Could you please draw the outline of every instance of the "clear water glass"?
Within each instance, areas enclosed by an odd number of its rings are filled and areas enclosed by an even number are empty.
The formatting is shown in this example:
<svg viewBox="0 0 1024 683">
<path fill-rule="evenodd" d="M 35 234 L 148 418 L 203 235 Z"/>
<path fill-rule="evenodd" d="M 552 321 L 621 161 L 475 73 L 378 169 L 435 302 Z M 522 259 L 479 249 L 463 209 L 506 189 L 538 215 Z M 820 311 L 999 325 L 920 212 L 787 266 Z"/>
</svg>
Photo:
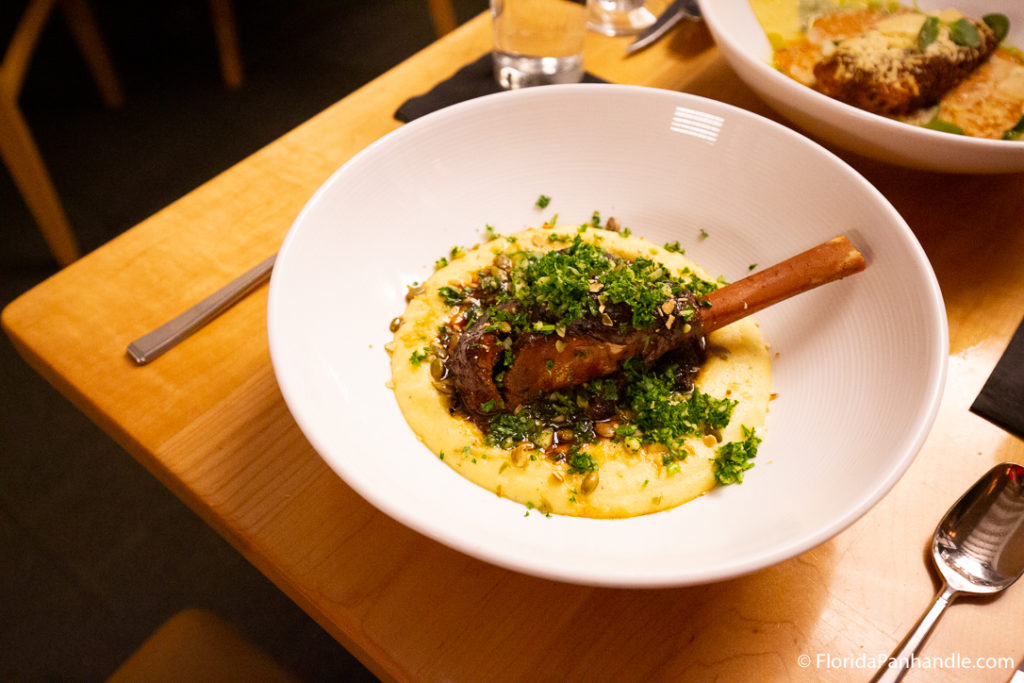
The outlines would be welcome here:
<svg viewBox="0 0 1024 683">
<path fill-rule="evenodd" d="M 514 89 L 540 85 L 580 82 L 583 77 L 583 48 L 587 24 L 587 9 L 583 4 L 569 0 L 490 0 L 493 34 L 493 54 L 495 78 L 504 89 Z"/>
<path fill-rule="evenodd" d="M 634 35 L 654 23 L 656 17 L 646 5 L 645 0 L 587 0 L 588 20 L 588 28 L 598 33 L 611 36 Z"/>
</svg>

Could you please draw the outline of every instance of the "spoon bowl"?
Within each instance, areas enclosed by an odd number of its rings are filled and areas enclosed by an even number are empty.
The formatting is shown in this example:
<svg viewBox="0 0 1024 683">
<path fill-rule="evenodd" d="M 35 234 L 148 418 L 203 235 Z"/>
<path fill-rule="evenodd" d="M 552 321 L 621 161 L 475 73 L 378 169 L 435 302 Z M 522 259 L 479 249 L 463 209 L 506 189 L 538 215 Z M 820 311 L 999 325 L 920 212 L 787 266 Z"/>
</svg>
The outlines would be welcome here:
<svg viewBox="0 0 1024 683">
<path fill-rule="evenodd" d="M 1024 466 L 1011 463 L 1003 463 L 992 468 L 982 477 L 951 507 L 937 527 L 932 540 L 932 558 L 943 580 L 943 586 L 926 612 L 891 655 L 887 663 L 872 680 L 881 683 L 901 680 L 946 606 L 959 594 L 990 595 L 1006 589 L 1024 573 Z"/>
</svg>

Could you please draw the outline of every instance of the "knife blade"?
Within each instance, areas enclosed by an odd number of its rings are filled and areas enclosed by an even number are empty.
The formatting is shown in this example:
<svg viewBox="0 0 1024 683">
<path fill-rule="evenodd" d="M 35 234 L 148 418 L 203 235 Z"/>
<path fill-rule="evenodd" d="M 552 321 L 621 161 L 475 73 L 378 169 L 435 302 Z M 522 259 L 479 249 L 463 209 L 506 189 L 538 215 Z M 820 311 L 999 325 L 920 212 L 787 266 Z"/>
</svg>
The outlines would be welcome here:
<svg viewBox="0 0 1024 683">
<path fill-rule="evenodd" d="M 652 25 L 641 31 L 638 36 L 626 49 L 627 54 L 633 54 L 648 47 L 666 34 L 683 19 L 701 20 L 701 12 L 696 0 L 674 0 Z"/>
</svg>

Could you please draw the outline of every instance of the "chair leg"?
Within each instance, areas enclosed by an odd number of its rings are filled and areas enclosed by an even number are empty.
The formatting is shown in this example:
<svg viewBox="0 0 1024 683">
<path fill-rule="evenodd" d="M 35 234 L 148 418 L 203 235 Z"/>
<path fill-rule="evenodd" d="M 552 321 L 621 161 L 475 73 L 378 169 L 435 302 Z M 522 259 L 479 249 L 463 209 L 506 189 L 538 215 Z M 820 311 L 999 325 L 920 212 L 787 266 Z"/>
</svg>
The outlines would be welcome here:
<svg viewBox="0 0 1024 683">
<path fill-rule="evenodd" d="M 243 72 L 238 40 L 237 28 L 231 0 L 209 0 L 210 8 L 219 55 L 223 80 L 229 88 L 237 88 L 241 86 L 243 79 Z"/>
<path fill-rule="evenodd" d="M 436 33 L 439 38 L 453 30 L 456 26 L 454 10 L 451 0 L 427 0 L 432 21 L 434 25 Z"/>
<path fill-rule="evenodd" d="M 12 98 L 0 94 L 0 156 L 10 171 L 16 185 L 24 198 L 57 262 L 63 267 L 78 259 L 79 251 L 75 238 L 46 168 L 25 121 Z"/>
<path fill-rule="evenodd" d="M 120 108 L 124 102 L 124 94 L 91 9 L 84 0 L 61 0 L 61 5 L 70 30 L 83 56 L 105 104 L 113 108 Z"/>
</svg>

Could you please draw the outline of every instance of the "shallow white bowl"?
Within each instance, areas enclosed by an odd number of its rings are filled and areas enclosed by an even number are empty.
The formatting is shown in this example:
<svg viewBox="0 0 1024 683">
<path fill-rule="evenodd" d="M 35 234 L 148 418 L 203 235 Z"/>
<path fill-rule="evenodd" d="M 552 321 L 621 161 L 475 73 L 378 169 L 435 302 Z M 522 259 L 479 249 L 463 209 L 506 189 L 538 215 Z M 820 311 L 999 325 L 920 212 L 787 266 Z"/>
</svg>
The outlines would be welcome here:
<svg viewBox="0 0 1024 683">
<path fill-rule="evenodd" d="M 504 567 L 558 580 L 607 586 L 669 586 L 712 581 L 756 570 L 814 547 L 853 522 L 885 494 L 908 467 L 929 431 L 943 387 L 948 345 L 944 307 L 934 274 L 911 231 L 885 199 L 855 171 L 807 138 L 751 113 L 718 102 L 662 90 L 610 85 L 567 85 L 503 93 L 463 103 L 410 123 L 363 150 L 335 173 L 308 202 L 284 241 L 270 285 L 268 321 L 270 351 L 281 390 L 299 426 L 326 462 L 358 493 L 393 518 L 453 548 Z M 435 260 L 454 246 L 479 242 L 488 223 L 504 234 L 541 223 L 555 214 L 568 223 L 585 223 L 595 209 L 659 244 L 676 240 L 713 275 L 739 280 L 753 263 L 769 265 L 844 232 L 867 254 L 868 270 L 766 310 L 757 316 L 774 352 L 773 402 L 760 452 L 743 485 L 724 487 L 671 511 L 618 521 L 543 516 L 473 485 L 428 451 L 405 424 L 388 383 L 388 322 L 403 311 L 406 285 L 427 278 Z M 541 193 L 553 197 L 546 210 L 533 205 Z"/>
<path fill-rule="evenodd" d="M 783 75 L 771 66 L 772 49 L 747 0 L 699 0 L 703 16 L 723 55 L 742 80 L 768 104 L 794 123 L 820 139 L 850 151 L 893 164 L 925 170 L 960 173 L 999 173 L 1024 171 L 1024 142 L 980 139 L 944 133 L 902 123 L 858 109 L 823 95 Z M 918 6 L 924 10 L 954 7 L 969 16 L 979 17 L 991 12 L 1001 12 L 1010 19 L 1010 32 L 1004 43 L 1024 49 L 1024 2 L 1016 0 L 919 0 Z"/>
</svg>

